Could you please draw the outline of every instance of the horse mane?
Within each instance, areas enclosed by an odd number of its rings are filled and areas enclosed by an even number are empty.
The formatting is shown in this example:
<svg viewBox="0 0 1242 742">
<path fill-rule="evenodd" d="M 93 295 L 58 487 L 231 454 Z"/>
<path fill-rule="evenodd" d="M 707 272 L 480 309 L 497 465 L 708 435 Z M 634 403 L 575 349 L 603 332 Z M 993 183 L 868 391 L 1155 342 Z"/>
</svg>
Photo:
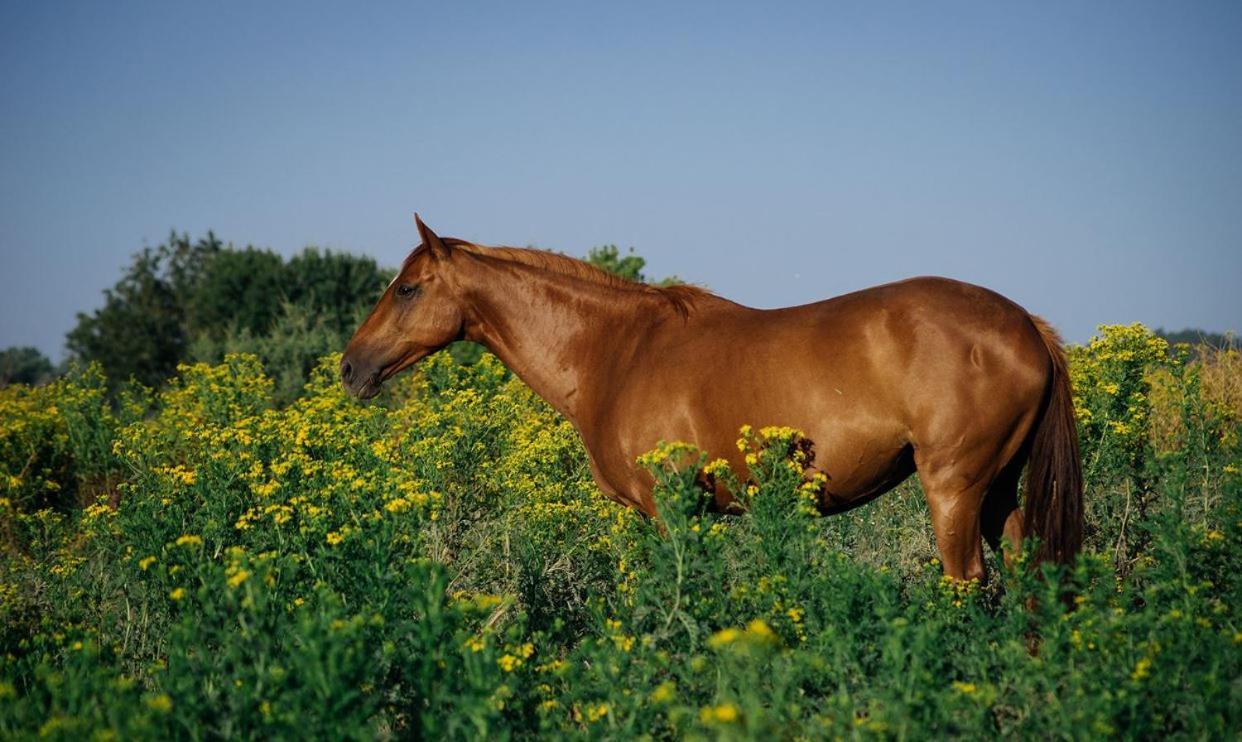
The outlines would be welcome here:
<svg viewBox="0 0 1242 742">
<path fill-rule="evenodd" d="M 701 299 L 716 298 L 713 293 L 701 287 L 685 284 L 658 286 L 634 281 L 618 276 L 582 260 L 558 253 L 536 248 L 524 248 L 505 246 L 484 246 L 456 238 L 440 238 L 445 245 L 477 255 L 508 261 L 571 277 L 595 284 L 660 298 L 666 301 L 683 317 L 688 316 Z M 415 257 L 413 252 L 406 259 L 406 264 Z"/>
</svg>

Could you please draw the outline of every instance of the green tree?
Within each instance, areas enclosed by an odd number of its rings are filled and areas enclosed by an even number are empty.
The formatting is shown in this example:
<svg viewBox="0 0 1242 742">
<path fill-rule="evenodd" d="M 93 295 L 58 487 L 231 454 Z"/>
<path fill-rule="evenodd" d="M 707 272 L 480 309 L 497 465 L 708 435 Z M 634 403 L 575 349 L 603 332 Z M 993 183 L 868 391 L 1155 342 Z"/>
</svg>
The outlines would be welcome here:
<svg viewBox="0 0 1242 742">
<path fill-rule="evenodd" d="M 78 324 L 68 335 L 68 346 L 73 360 L 100 362 L 114 388 L 131 377 L 149 386 L 158 386 L 173 373 L 178 362 L 191 358 L 216 360 L 225 350 L 254 350 L 272 365 L 296 358 L 294 369 L 269 368 L 275 377 L 290 374 L 284 388 L 298 388 L 309 367 L 308 358 L 339 350 L 390 277 L 372 259 L 309 247 L 286 262 L 278 253 L 249 246 L 239 249 L 221 242 L 212 232 L 197 242 L 173 232 L 165 243 L 137 254 L 119 282 L 104 292 L 104 306 L 90 314 L 78 314 Z"/>
<path fill-rule="evenodd" d="M 244 330 L 257 335 L 265 334 L 280 313 L 286 276 L 284 261 L 276 252 L 248 247 L 241 249 L 223 249 L 206 256 L 194 272 L 192 280 L 183 290 L 182 301 L 185 309 L 187 338 L 203 336 L 219 339 L 231 330 Z"/>
<path fill-rule="evenodd" d="M 615 243 L 591 248 L 588 252 L 585 261 L 606 271 L 631 281 L 653 284 L 659 286 L 670 286 L 685 283 L 675 275 L 655 281 L 648 280 L 642 269 L 646 266 L 646 260 L 635 252 L 634 248 L 630 247 L 627 253 L 623 256 Z"/>
<path fill-rule="evenodd" d="M 646 278 L 642 271 L 646 263 L 645 259 L 636 254 L 632 246 L 624 256 L 620 253 L 619 249 L 614 243 L 590 248 L 585 260 L 589 263 L 604 270 L 626 279 L 637 282 L 646 282 Z"/>
<path fill-rule="evenodd" d="M 131 377 L 148 386 L 159 385 L 174 371 L 185 350 L 186 338 L 183 327 L 184 311 L 167 269 L 174 249 L 174 244 L 165 244 L 154 250 L 148 247 L 135 255 L 132 263 L 115 286 L 104 291 L 104 305 L 91 314 L 79 313 L 77 325 L 68 333 L 66 345 L 73 360 L 98 361 L 114 389 Z"/>
<path fill-rule="evenodd" d="M 205 336 L 217 342 L 228 334 L 245 332 L 257 338 L 269 334 L 287 312 L 286 303 L 302 307 L 321 325 L 335 335 L 354 331 L 361 309 L 370 308 L 389 278 L 371 258 L 309 247 L 287 261 L 273 251 L 249 247 L 237 249 L 230 246 L 207 257 L 195 272 L 194 282 L 186 291 L 187 333 L 192 342 Z"/>
<path fill-rule="evenodd" d="M 352 334 L 358 323 L 360 314 L 369 310 L 391 278 L 392 273 L 381 269 L 372 258 L 308 247 L 289 260 L 285 267 L 286 281 L 283 294 L 287 301 L 305 307 L 328 329 L 336 333 Z"/>
<path fill-rule="evenodd" d="M 16 384 L 38 385 L 49 381 L 54 375 L 54 369 L 50 360 L 34 347 L 19 347 L 13 346 L 0 351 L 0 387 Z"/>
</svg>

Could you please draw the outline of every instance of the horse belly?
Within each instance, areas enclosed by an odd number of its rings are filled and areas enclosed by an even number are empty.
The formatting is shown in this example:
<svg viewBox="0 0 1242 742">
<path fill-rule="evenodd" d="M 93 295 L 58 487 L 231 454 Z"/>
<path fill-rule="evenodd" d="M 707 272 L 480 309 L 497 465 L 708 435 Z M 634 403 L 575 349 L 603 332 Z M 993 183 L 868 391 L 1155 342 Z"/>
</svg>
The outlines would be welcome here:
<svg viewBox="0 0 1242 742">
<path fill-rule="evenodd" d="M 817 369 L 807 369 L 799 384 L 779 383 L 768 370 L 754 369 L 763 380 L 753 379 L 744 370 L 732 369 L 727 380 L 718 375 L 705 375 L 684 386 L 645 390 L 635 398 L 646 400 L 649 413 L 651 399 L 661 400 L 659 415 L 626 415 L 627 423 L 616 428 L 623 460 L 612 462 L 613 466 L 626 465 L 661 442 L 682 441 L 695 445 L 711 459 L 724 458 L 745 478 L 749 476 L 742 451 L 737 446 L 739 431 L 745 424 L 757 430 L 767 426 L 787 426 L 801 431 L 812 444 L 811 469 L 827 476 L 826 509 L 841 509 L 863 502 L 897 484 L 911 473 L 907 430 L 896 414 L 852 384 L 825 382 Z M 650 478 L 638 471 L 636 479 L 647 490 L 651 484 Z M 786 366 L 783 378 L 788 378 L 790 369 Z"/>
<path fill-rule="evenodd" d="M 839 425 L 835 429 L 825 429 L 808 433 L 808 438 L 815 442 L 815 457 L 811 467 L 827 476 L 827 481 L 821 505 L 822 509 L 829 511 L 843 510 L 864 503 L 894 487 L 914 472 L 912 447 L 895 428 L 887 430 L 885 435 L 876 435 L 874 431 L 851 430 Z"/>
</svg>

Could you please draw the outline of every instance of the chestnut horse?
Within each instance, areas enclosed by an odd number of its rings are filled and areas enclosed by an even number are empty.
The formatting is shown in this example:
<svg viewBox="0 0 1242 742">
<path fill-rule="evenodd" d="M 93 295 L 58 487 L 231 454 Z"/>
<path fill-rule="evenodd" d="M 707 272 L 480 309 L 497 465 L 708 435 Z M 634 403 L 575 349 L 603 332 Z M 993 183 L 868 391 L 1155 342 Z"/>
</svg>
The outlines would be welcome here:
<svg viewBox="0 0 1242 742">
<path fill-rule="evenodd" d="M 685 441 L 745 472 L 735 441 L 743 424 L 788 426 L 802 430 L 813 444 L 812 470 L 828 477 L 819 506 L 825 514 L 853 508 L 891 489 L 918 470 L 946 575 L 960 579 L 985 577 L 981 538 L 996 548 L 1005 539 L 1007 560 L 1025 535 L 1039 537 L 1039 558 L 1068 562 L 1081 543 L 1081 466 L 1065 357 L 1054 329 L 1006 298 L 977 286 L 942 278 L 914 278 L 799 307 L 765 310 L 750 309 L 691 286 L 658 287 L 626 281 L 573 258 L 533 249 L 485 247 L 436 235 L 416 218 L 421 240 L 345 349 L 340 371 L 347 390 L 361 398 L 373 397 L 385 380 L 456 339 L 479 341 L 577 428 L 586 446 L 594 479 L 605 495 L 653 516 L 652 478 L 635 459 L 663 441 Z M 1024 510 L 1019 509 L 1017 490 L 1022 467 L 1028 464 Z M 727 509 L 732 497 L 724 490 L 715 492 L 716 506 Z"/>
</svg>

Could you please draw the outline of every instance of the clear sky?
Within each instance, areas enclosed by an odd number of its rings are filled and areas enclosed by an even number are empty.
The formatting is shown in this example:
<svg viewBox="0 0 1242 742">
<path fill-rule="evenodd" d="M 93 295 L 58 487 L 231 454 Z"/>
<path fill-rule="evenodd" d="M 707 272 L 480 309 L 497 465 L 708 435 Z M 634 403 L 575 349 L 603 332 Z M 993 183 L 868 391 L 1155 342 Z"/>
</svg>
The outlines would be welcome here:
<svg viewBox="0 0 1242 742">
<path fill-rule="evenodd" d="M 394 267 L 416 239 L 410 215 L 416 210 L 440 233 L 492 244 L 533 244 L 579 255 L 601 242 L 637 247 L 655 276 L 675 273 L 743 303 L 764 307 L 802 303 L 910 275 L 942 274 L 988 285 L 1054 322 L 1070 340 L 1084 341 L 1098 323 L 1139 321 L 1168 328 L 1242 329 L 1242 2 L 1068 3 L 538 3 L 0 2 L 0 346 L 31 343 L 58 359 L 76 312 L 93 309 L 134 250 L 161 242 L 172 228 L 291 253 L 309 244 L 364 252 Z"/>
</svg>

